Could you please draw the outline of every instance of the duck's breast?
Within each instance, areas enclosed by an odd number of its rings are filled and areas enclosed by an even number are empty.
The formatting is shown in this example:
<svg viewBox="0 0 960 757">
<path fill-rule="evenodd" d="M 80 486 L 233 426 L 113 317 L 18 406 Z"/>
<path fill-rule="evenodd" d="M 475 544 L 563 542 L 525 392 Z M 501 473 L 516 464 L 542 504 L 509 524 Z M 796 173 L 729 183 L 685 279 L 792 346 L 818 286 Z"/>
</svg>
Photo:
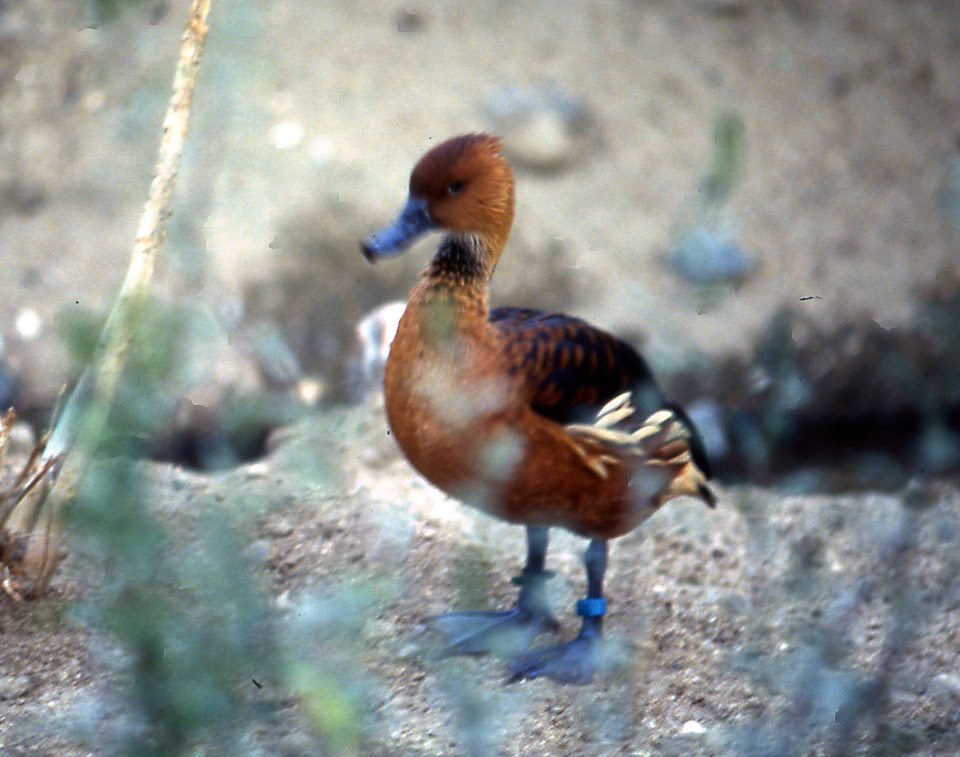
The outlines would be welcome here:
<svg viewBox="0 0 960 757">
<path fill-rule="evenodd" d="M 409 308 L 400 322 L 385 368 L 384 391 L 388 422 L 399 446 L 416 469 L 436 486 L 455 496 L 466 498 L 464 492 L 477 481 L 489 477 L 490 455 L 505 444 L 504 429 L 508 427 L 520 401 L 516 380 L 509 376 L 494 346 L 470 335 L 459 334 L 456 340 L 438 340 L 431 330 L 437 328 L 435 323 L 427 323 Z"/>
</svg>

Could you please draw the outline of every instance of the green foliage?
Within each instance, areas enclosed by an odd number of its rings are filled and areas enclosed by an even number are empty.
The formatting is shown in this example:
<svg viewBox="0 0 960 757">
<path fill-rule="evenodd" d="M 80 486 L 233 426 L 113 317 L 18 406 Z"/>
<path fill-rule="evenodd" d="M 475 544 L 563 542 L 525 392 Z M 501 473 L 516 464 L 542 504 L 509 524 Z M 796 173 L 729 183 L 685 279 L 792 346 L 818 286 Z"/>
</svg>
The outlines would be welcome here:
<svg viewBox="0 0 960 757">
<path fill-rule="evenodd" d="M 267 602 L 241 560 L 233 559 L 240 552 L 238 538 L 225 516 L 207 516 L 200 525 L 203 535 L 193 550 L 177 550 L 163 527 L 149 514 L 134 448 L 129 455 L 95 461 L 85 478 L 78 498 L 68 512 L 71 530 L 102 562 L 105 578 L 96 595 L 81 609 L 82 618 L 111 634 L 131 657 L 128 682 L 132 698 L 151 731 L 148 742 L 130 741 L 129 755 L 176 755 L 200 735 L 215 735 L 222 744 L 242 716 L 252 716 L 237 690 L 253 673 L 266 679 L 277 674 Z"/>
<path fill-rule="evenodd" d="M 739 114 L 733 109 L 722 111 L 717 117 L 713 126 L 714 149 L 711 158 L 711 162 L 701 186 L 701 198 L 705 204 L 722 204 L 729 198 L 736 180 L 741 171 L 746 147 L 743 122 Z"/>
<path fill-rule="evenodd" d="M 367 722 L 363 714 L 369 711 L 370 692 L 360 670 L 364 660 L 364 628 L 366 619 L 371 616 L 374 605 L 383 602 L 386 596 L 396 588 L 389 583 L 369 581 L 347 582 L 324 598 L 306 597 L 295 606 L 284 629 L 283 664 L 283 678 L 300 699 L 311 726 L 333 754 L 358 754 Z"/>
<path fill-rule="evenodd" d="M 92 360 L 100 334 L 106 319 L 104 314 L 96 312 L 84 306 L 77 304 L 68 307 L 60 312 L 56 322 L 59 336 L 68 349 L 75 365 L 79 367 L 86 365 Z"/>
<path fill-rule="evenodd" d="M 160 521 L 148 497 L 143 438 L 158 431 L 170 402 L 170 389 L 192 372 L 189 356 L 205 334 L 203 321 L 184 308 L 148 302 L 106 429 L 99 438 L 90 438 L 92 404 L 78 410 L 79 442 L 92 454 L 75 499 L 67 511 L 69 533 L 102 568 L 103 580 L 77 610 L 80 619 L 109 635 L 124 651 L 127 662 L 122 672 L 126 699 L 147 731 L 124 737 L 123 754 L 163 757 L 196 753 L 234 755 L 247 752 L 242 743 L 253 727 L 271 717 L 267 696 L 253 697 L 253 679 L 299 695 L 315 730 L 326 744 L 351 752 L 359 742 L 358 695 L 330 671 L 324 654 L 312 656 L 303 634 L 319 638 L 324 625 L 342 627 L 343 607 L 313 614 L 310 627 L 291 625 L 278 613 L 244 558 L 243 508 L 198 508 L 196 512 L 178 512 L 173 521 Z M 77 328 L 78 352 L 89 347 L 85 329 Z"/>
<path fill-rule="evenodd" d="M 918 735 L 909 723 L 895 722 L 890 704 L 896 672 L 911 641 L 927 619 L 913 580 L 912 563 L 920 550 L 919 534 L 922 516 L 934 512 L 929 491 L 909 489 L 902 495 L 904 503 L 846 516 L 858 520 L 845 526 L 860 532 L 864 549 L 872 558 L 863 574 L 839 574 L 828 568 L 825 556 L 830 548 L 821 534 L 831 530 L 830 518 L 842 517 L 840 513 L 828 514 L 824 529 L 791 537 L 788 543 L 770 551 L 770 528 L 759 509 L 748 501 L 738 502 L 756 547 L 758 569 L 769 570 L 776 566 L 783 578 L 766 583 L 769 588 L 745 616 L 746 628 L 753 641 L 731 659 L 734 667 L 747 673 L 762 690 L 771 710 L 765 718 L 727 729 L 731 753 L 764 757 L 816 754 L 839 755 L 858 754 L 909 755 L 918 745 Z M 865 661 L 858 647 L 858 629 L 867 619 L 882 618 L 882 635 L 877 652 Z M 782 608 L 792 606 L 810 611 L 796 617 L 783 616 Z M 772 629 L 776 628 L 777 649 L 766 649 Z"/>
<path fill-rule="evenodd" d="M 698 185 L 696 194 L 673 233 L 673 248 L 671 252 L 671 261 L 676 271 L 686 280 L 708 287 L 744 280 L 756 268 L 753 258 L 742 249 L 737 239 L 736 225 L 725 206 L 742 171 L 746 149 L 745 129 L 740 115 L 732 108 L 720 112 L 715 119 L 712 132 L 713 146 L 708 166 Z M 719 291 L 708 292 L 710 300 L 720 296 Z"/>
</svg>

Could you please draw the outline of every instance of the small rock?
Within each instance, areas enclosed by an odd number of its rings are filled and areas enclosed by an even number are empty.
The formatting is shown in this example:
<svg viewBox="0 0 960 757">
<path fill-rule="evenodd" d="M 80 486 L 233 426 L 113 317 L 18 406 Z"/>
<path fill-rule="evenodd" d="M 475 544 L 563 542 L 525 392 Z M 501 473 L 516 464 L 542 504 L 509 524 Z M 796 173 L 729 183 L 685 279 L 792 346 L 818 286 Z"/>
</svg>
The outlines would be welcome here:
<svg viewBox="0 0 960 757">
<path fill-rule="evenodd" d="M 103 89 L 94 89 L 85 93 L 81 100 L 81 105 L 87 112 L 94 113 L 102 109 L 107 102 L 106 93 Z"/>
<path fill-rule="evenodd" d="M 266 478 L 270 471 L 269 467 L 266 462 L 258 461 L 245 466 L 244 473 L 248 480 L 257 480 Z"/>
<path fill-rule="evenodd" d="M 269 562 L 271 556 L 269 543 L 263 539 L 259 539 L 246 547 L 243 551 L 243 556 L 244 562 L 253 565 L 263 565 Z"/>
<path fill-rule="evenodd" d="M 557 170 L 569 163 L 573 150 L 567 130 L 562 120 L 555 114 L 547 112 L 534 114 L 511 134 L 510 149 L 522 163 L 544 171 Z"/>
<path fill-rule="evenodd" d="M 402 33 L 406 33 L 420 31 L 424 26 L 424 20 L 418 12 L 403 9 L 397 13 L 395 18 L 397 31 Z"/>
<path fill-rule="evenodd" d="M 35 686 L 34 681 L 28 676 L 24 675 L 0 676 L 0 700 L 12 700 L 22 698 L 31 692 Z"/>
<path fill-rule="evenodd" d="M 570 167 L 585 151 L 595 127 L 590 111 L 580 98 L 550 85 L 533 88 L 503 87 L 493 92 L 484 102 L 483 108 L 496 130 L 504 136 L 505 148 L 518 165 L 537 171 L 554 172 Z"/>
<path fill-rule="evenodd" d="M 723 230 L 700 226 L 686 231 L 678 239 L 670 255 L 671 263 L 678 274 L 689 281 L 699 284 L 708 284 L 728 282 L 735 283 L 744 281 L 755 271 L 756 264 L 753 258 L 745 252 L 735 240 Z"/>
<path fill-rule="evenodd" d="M 301 143 L 304 137 L 305 133 L 304 127 L 299 123 L 292 121 L 287 121 L 276 124 L 270 131 L 270 140 L 277 149 L 286 150 L 296 149 Z"/>
<path fill-rule="evenodd" d="M 683 724 L 680 730 L 680 735 L 687 735 L 700 736 L 706 733 L 706 728 L 695 720 L 689 720 Z"/>
<path fill-rule="evenodd" d="M 265 451 L 268 453 L 275 451 L 280 446 L 296 438 L 295 432 L 288 426 L 281 426 L 270 431 L 265 442 Z M 267 466 L 261 463 L 266 473 L 268 469 Z"/>
<path fill-rule="evenodd" d="M 415 644 L 410 643 L 402 645 L 397 654 L 402 659 L 418 659 L 421 655 L 421 649 Z"/>
<path fill-rule="evenodd" d="M 14 78 L 23 88 L 33 87 L 37 80 L 38 68 L 37 64 L 24 64 L 19 69 Z"/>
<path fill-rule="evenodd" d="M 38 336 L 42 327 L 42 320 L 35 310 L 28 308 L 21 308 L 18 312 L 15 318 L 15 328 L 18 334 L 25 340 L 32 340 Z"/>
<path fill-rule="evenodd" d="M 315 406 L 319 404 L 327 389 L 326 383 L 320 377 L 310 376 L 302 379 L 296 383 L 295 388 L 296 397 L 304 404 L 310 406 Z"/>
<path fill-rule="evenodd" d="M 372 642 L 379 642 L 394 638 L 398 635 L 394 624 L 388 621 L 379 619 L 366 622 L 363 627 L 362 634 L 365 641 Z"/>
<path fill-rule="evenodd" d="M 928 686 L 927 693 L 935 698 L 960 700 L 960 675 L 955 674 L 941 673 L 934 677 L 930 682 Z"/>
<path fill-rule="evenodd" d="M 288 536 L 293 533 L 294 527 L 286 518 L 278 518 L 278 519 L 267 522 L 264 527 L 266 534 L 275 538 L 280 538 Z"/>
</svg>

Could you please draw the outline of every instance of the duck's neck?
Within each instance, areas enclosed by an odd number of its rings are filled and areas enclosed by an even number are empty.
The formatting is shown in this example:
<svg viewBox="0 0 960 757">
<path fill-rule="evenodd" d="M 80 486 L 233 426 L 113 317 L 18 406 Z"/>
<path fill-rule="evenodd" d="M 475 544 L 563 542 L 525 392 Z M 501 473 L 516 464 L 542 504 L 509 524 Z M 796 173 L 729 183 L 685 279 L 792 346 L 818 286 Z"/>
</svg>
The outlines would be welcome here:
<svg viewBox="0 0 960 757">
<path fill-rule="evenodd" d="M 491 273 L 489 261 L 495 259 L 489 255 L 488 241 L 481 236 L 449 234 L 444 238 L 411 296 L 411 303 L 419 314 L 418 327 L 422 329 L 421 336 L 435 347 L 456 347 L 466 334 L 480 335 L 488 326 L 488 283 Z"/>
<path fill-rule="evenodd" d="M 424 283 L 430 290 L 444 290 L 477 296 L 485 302 L 488 282 L 492 273 L 490 261 L 495 259 L 490 247 L 491 241 L 480 236 L 449 234 L 443 238 L 437 251 L 423 274 Z"/>
</svg>

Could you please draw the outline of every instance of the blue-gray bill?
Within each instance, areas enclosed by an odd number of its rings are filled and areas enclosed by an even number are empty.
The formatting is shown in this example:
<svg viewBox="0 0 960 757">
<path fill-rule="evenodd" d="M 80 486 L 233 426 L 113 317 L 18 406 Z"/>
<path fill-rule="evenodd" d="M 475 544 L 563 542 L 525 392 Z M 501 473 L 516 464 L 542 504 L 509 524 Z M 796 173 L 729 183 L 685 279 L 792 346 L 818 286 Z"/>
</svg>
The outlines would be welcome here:
<svg viewBox="0 0 960 757">
<path fill-rule="evenodd" d="M 401 254 L 421 235 L 436 228 L 436 224 L 429 214 L 425 201 L 418 198 L 410 197 L 402 211 L 393 223 L 376 232 L 361 242 L 361 249 L 366 258 L 372 263 Z"/>
</svg>

